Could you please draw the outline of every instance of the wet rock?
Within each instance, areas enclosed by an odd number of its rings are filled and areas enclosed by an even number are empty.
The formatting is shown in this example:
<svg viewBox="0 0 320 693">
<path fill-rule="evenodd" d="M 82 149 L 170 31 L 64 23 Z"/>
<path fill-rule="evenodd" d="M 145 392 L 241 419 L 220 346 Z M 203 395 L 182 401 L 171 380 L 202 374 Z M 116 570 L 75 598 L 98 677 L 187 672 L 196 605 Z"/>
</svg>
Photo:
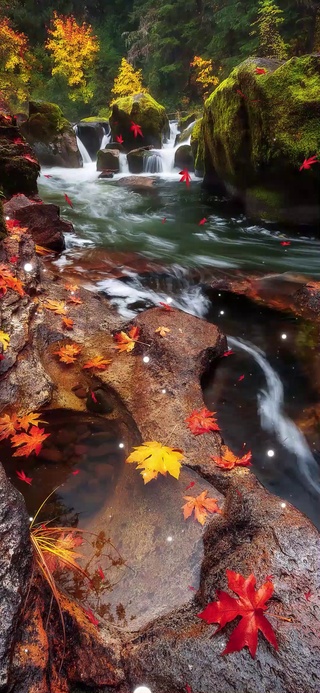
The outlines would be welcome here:
<svg viewBox="0 0 320 693">
<path fill-rule="evenodd" d="M 130 173 L 139 174 L 143 172 L 144 168 L 144 160 L 147 152 L 154 148 L 151 146 L 146 146 L 130 151 L 127 156 L 127 159 Z"/>
<path fill-rule="evenodd" d="M 114 172 L 109 170 L 104 170 L 99 174 L 98 178 L 101 179 L 110 179 L 114 177 Z"/>
<path fill-rule="evenodd" d="M 103 150 L 99 150 L 97 156 L 97 171 L 102 171 L 106 170 L 111 171 L 116 173 L 120 171 L 119 156 L 119 149 L 105 149 Z"/>
<path fill-rule="evenodd" d="M 112 412 L 114 407 L 110 400 L 110 396 L 101 389 L 95 389 L 90 391 L 87 398 L 86 405 L 88 410 L 94 412 L 107 414 Z"/>
<path fill-rule="evenodd" d="M 30 233 L 35 243 L 44 247 L 59 252 L 65 248 L 64 234 L 74 230 L 71 222 L 65 221 L 60 218 L 60 211 L 57 205 L 44 203 L 40 204 L 28 199 L 23 195 L 17 195 L 4 205 L 4 213 L 9 216 L 18 220 L 22 226 L 27 226 Z"/>
<path fill-rule="evenodd" d="M 175 145 L 180 144 L 186 143 L 187 144 L 190 140 L 194 128 L 195 122 L 191 122 L 186 129 L 184 129 L 181 133 L 177 134 L 175 141 Z"/>
<path fill-rule="evenodd" d="M 166 115 L 165 108 L 156 101 L 147 93 L 140 93 L 117 99 L 113 105 L 110 123 L 113 139 L 121 135 L 124 141 L 123 145 L 126 152 L 136 149 L 137 145 L 145 146 L 151 145 L 157 148 L 162 148 L 162 141 L 168 133 L 169 127 L 168 119 Z M 135 137 L 131 129 L 133 123 L 140 125 L 142 134 Z"/>
<path fill-rule="evenodd" d="M 148 177 L 131 176 L 129 177 L 125 177 L 121 178 L 116 182 L 118 186 L 123 187 L 127 187 L 134 191 L 139 192 L 155 192 L 155 188 L 156 178 Z"/>
<path fill-rule="evenodd" d="M 41 165 L 46 166 L 60 166 L 70 168 L 77 168 L 82 167 L 83 163 L 76 141 L 76 136 L 71 124 L 65 119 L 61 110 L 56 104 L 45 102 L 29 102 L 29 116 L 28 120 L 21 124 L 21 130 L 25 138 L 30 145 L 37 156 Z"/>
<path fill-rule="evenodd" d="M 80 121 L 77 125 L 77 134 L 79 138 L 84 145 L 90 156 L 92 160 L 96 160 L 97 154 L 100 148 L 103 137 L 105 133 L 105 128 L 101 123 L 97 122 L 86 122 Z"/>
<path fill-rule="evenodd" d="M 4 194 L 8 197 L 17 193 L 24 193 L 27 195 L 33 195 L 37 194 L 37 180 L 40 170 L 39 164 L 31 148 L 22 136 L 20 131 L 9 116 L 0 112 L 0 185 Z"/>
<path fill-rule="evenodd" d="M 186 169 L 189 171 L 194 171 L 194 164 L 192 150 L 190 145 L 182 145 L 177 148 L 175 154 L 174 163 L 174 167 L 178 167 L 180 169 Z"/>
</svg>

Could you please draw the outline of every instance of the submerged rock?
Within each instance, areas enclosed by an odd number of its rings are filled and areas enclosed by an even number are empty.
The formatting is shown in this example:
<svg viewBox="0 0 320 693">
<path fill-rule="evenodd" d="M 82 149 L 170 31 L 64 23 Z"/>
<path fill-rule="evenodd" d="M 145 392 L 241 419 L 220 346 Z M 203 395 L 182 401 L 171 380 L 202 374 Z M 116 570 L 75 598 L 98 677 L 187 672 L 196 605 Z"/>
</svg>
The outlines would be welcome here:
<svg viewBox="0 0 320 693">
<path fill-rule="evenodd" d="M 156 178 L 148 177 L 145 176 L 141 177 L 137 175 L 136 176 L 132 175 L 132 176 L 120 178 L 117 182 L 117 185 L 121 187 L 126 187 L 130 188 L 134 191 L 141 192 L 145 191 L 148 192 L 155 192 L 155 188 Z"/>
<path fill-rule="evenodd" d="M 107 170 L 111 171 L 115 173 L 119 172 L 120 168 L 119 157 L 119 149 L 104 149 L 98 151 L 97 156 L 97 171 L 102 171 Z"/>
<path fill-rule="evenodd" d="M 232 71 L 229 77 L 219 85 L 205 103 L 203 126 L 205 157 L 205 178 L 218 177 L 232 195 L 241 198 L 249 215 L 257 219 L 265 219 L 289 223 L 316 225 L 320 220 L 320 204 L 319 200 L 320 168 L 314 166 L 311 176 L 307 171 L 298 171 L 304 159 L 318 151 L 320 138 L 320 55 L 309 55 L 301 57 L 295 57 L 285 62 L 273 59 L 249 58 Z M 256 74 L 256 67 L 264 68 L 266 74 Z"/>
<path fill-rule="evenodd" d="M 77 168 L 82 167 L 83 163 L 76 141 L 76 136 L 71 124 L 65 119 L 61 110 L 56 104 L 44 102 L 29 102 L 29 119 L 21 124 L 21 130 L 25 138 L 30 145 L 37 156 L 41 165 L 46 166 L 60 166 L 70 168 Z"/>
<path fill-rule="evenodd" d="M 168 135 L 169 129 L 169 122 L 164 107 L 160 104 L 147 93 L 142 93 L 117 99 L 113 105 L 110 123 L 113 139 L 121 135 L 124 140 L 124 148 L 127 152 L 137 148 L 137 145 L 145 146 L 150 144 L 156 148 L 161 148 L 164 137 Z M 132 123 L 138 124 L 141 128 L 142 136 L 138 134 L 136 137 L 131 129 Z"/>
</svg>

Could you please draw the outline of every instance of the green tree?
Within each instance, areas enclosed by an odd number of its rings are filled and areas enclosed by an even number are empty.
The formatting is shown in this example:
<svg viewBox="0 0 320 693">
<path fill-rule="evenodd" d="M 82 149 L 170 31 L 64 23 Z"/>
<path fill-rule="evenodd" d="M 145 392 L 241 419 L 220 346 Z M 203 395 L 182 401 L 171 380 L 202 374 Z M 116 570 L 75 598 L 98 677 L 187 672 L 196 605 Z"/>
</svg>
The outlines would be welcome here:
<svg viewBox="0 0 320 693">
<path fill-rule="evenodd" d="M 258 14 L 258 19 L 253 24 L 256 28 L 252 33 L 257 33 L 259 38 L 259 55 L 263 57 L 271 57 L 281 59 L 285 59 L 287 56 L 287 48 L 279 30 L 284 21 L 283 12 L 272 0 L 260 0 Z"/>
</svg>

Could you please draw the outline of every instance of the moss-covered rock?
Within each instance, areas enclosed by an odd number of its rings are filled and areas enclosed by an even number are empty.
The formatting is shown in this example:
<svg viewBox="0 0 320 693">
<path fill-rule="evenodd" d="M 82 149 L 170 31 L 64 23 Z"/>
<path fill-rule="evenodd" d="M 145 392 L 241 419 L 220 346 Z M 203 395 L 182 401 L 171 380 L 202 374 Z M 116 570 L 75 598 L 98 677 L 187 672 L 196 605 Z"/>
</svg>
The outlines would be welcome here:
<svg viewBox="0 0 320 693">
<path fill-rule="evenodd" d="M 37 192 L 37 179 L 39 174 L 40 168 L 39 164 L 31 148 L 21 136 L 20 129 L 14 124 L 16 118 L 0 113 L 0 188 L 5 197 L 9 197 L 17 193 L 24 193 L 27 195 L 35 195 Z"/>
<path fill-rule="evenodd" d="M 105 124 L 109 122 L 109 120 L 107 117 L 91 116 L 93 117 L 82 118 L 80 122 L 81 123 L 92 123 Z"/>
<path fill-rule="evenodd" d="M 197 118 L 198 117 L 196 112 L 192 112 L 185 116 L 179 118 L 178 123 L 178 130 L 181 132 L 185 130 L 190 124 L 194 122 Z"/>
<path fill-rule="evenodd" d="M 56 104 L 45 102 L 30 102 L 29 107 L 29 118 L 25 122 L 21 124 L 21 130 L 27 141 L 32 147 L 42 165 L 51 166 L 62 166 L 70 168 L 78 168 L 82 166 L 82 159 L 77 145 L 76 136 L 71 124 L 65 119 L 61 110 Z"/>
<path fill-rule="evenodd" d="M 79 138 L 85 147 L 92 160 L 95 160 L 97 157 L 97 152 L 100 150 L 103 138 L 105 134 L 105 129 L 102 123 L 96 122 L 86 122 L 82 121 L 77 124 L 76 134 Z"/>
<path fill-rule="evenodd" d="M 102 171 L 106 170 L 114 172 L 119 172 L 120 168 L 119 159 L 119 149 L 104 149 L 98 151 L 97 158 L 97 171 Z"/>
<path fill-rule="evenodd" d="M 117 99 L 113 106 L 110 122 L 113 139 L 121 135 L 124 141 L 124 147 L 127 152 L 137 148 L 137 146 L 146 146 L 151 145 L 157 148 L 161 148 L 163 139 L 167 137 L 169 132 L 169 122 L 164 107 L 161 105 L 147 93 L 143 93 Z M 132 123 L 138 124 L 142 132 L 142 136 L 138 134 L 136 138 L 131 128 Z"/>
<path fill-rule="evenodd" d="M 202 176 L 204 171 L 204 146 L 203 121 L 200 117 L 196 122 L 192 131 L 191 138 L 190 142 L 194 161 L 194 165 L 195 171 L 197 175 Z"/>
<path fill-rule="evenodd" d="M 191 146 L 187 144 L 188 145 L 182 145 L 177 148 L 175 152 L 174 163 L 174 168 L 185 169 L 189 171 L 194 171 L 194 163 L 192 151 Z"/>
<path fill-rule="evenodd" d="M 233 70 L 229 77 L 220 84 L 205 103 L 203 126 L 205 149 L 205 175 L 216 173 L 223 182 L 245 201 L 247 191 L 251 188 L 253 200 L 255 190 L 259 190 L 259 203 L 262 211 L 263 205 L 261 190 L 267 189 L 269 201 L 272 191 L 282 196 L 282 210 L 289 209 L 294 205 L 296 223 L 320 223 L 319 189 L 320 185 L 320 166 L 314 166 L 312 171 L 298 171 L 303 160 L 319 151 L 320 145 L 320 55 L 309 55 L 299 58 L 293 58 L 286 62 L 268 59 L 250 58 Z M 256 74 L 256 66 L 266 69 L 265 74 Z M 278 218 L 275 208 L 273 218 Z"/>
</svg>

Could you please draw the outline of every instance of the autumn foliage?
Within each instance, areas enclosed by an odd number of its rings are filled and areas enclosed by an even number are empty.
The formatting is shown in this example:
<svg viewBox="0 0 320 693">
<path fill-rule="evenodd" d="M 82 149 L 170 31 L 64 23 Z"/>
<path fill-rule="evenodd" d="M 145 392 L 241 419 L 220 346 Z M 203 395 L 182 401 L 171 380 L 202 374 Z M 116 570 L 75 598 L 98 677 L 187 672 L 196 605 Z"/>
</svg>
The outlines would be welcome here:
<svg viewBox="0 0 320 693">
<path fill-rule="evenodd" d="M 59 75 L 65 78 L 70 89 L 69 98 L 73 101 L 81 101 L 88 103 L 94 94 L 89 82 L 90 73 L 95 61 L 96 56 L 99 50 L 99 43 L 92 30 L 91 26 L 85 23 L 79 24 L 73 16 L 59 16 L 55 13 L 49 31 L 48 29 L 49 37 L 46 43 L 46 47 L 51 54 L 54 65 L 52 69 L 52 75 Z"/>
<path fill-rule="evenodd" d="M 114 85 L 111 91 L 114 97 L 111 106 L 117 98 L 128 96 L 137 93 L 145 92 L 142 83 L 142 74 L 141 70 L 134 70 L 133 66 L 124 58 L 122 58 L 118 73 L 114 81 Z"/>
<path fill-rule="evenodd" d="M 4 97 L 12 101 L 12 99 L 19 103 L 28 97 L 28 85 L 30 77 L 31 65 L 31 56 L 28 50 L 28 40 L 24 33 L 20 33 L 14 30 L 8 18 L 5 17 L 0 20 L 0 91 Z"/>
<path fill-rule="evenodd" d="M 214 75 L 213 66 L 212 60 L 205 60 L 199 56 L 195 56 L 193 60 L 190 64 L 194 71 L 194 80 L 197 86 L 198 91 L 203 98 L 207 98 L 209 94 L 219 83 L 219 78 Z"/>
<path fill-rule="evenodd" d="M 183 454 L 181 450 L 169 447 L 155 441 L 144 443 L 140 446 L 135 447 L 133 451 L 126 460 L 127 463 L 135 463 L 141 472 L 145 484 L 152 480 L 157 478 L 159 474 L 165 475 L 169 474 L 178 479 L 180 474 L 181 462 L 183 459 Z"/>
</svg>

